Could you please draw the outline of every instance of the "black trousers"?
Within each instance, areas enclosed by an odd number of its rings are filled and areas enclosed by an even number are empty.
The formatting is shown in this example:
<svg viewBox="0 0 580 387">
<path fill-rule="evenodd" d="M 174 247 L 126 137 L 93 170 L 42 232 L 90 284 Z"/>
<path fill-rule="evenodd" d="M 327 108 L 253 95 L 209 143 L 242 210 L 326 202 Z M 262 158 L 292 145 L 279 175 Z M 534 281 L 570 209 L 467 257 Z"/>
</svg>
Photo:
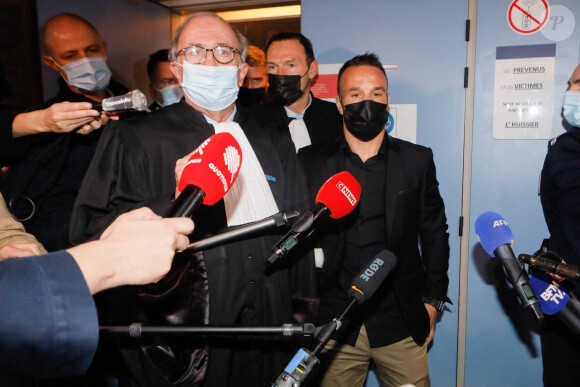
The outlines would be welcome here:
<svg viewBox="0 0 580 387">
<path fill-rule="evenodd" d="M 547 322 L 545 329 L 541 333 L 542 358 L 543 368 L 543 381 L 545 387 L 559 387 L 576 386 L 580 385 L 580 337 L 572 331 L 558 318 L 554 316 L 546 316 Z"/>
</svg>

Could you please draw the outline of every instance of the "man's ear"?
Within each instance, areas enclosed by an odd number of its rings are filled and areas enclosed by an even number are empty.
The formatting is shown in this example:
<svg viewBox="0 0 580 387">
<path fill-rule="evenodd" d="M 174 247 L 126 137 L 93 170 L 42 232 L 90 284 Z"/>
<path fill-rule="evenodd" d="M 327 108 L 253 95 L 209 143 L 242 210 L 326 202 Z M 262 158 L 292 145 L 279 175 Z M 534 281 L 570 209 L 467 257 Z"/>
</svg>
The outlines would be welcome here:
<svg viewBox="0 0 580 387">
<path fill-rule="evenodd" d="M 338 95 L 335 97 L 336 101 L 336 105 L 338 110 L 341 115 L 343 115 L 343 107 L 340 100 L 340 96 Z"/>
<path fill-rule="evenodd" d="M 181 66 L 174 62 L 170 62 L 170 69 L 176 78 L 179 84 L 181 85 L 183 80 L 183 70 Z"/>
<path fill-rule="evenodd" d="M 49 56 L 43 56 L 42 59 L 44 64 L 45 64 L 52 69 L 58 72 L 60 72 L 61 69 L 59 68 L 53 59 Z"/>
<path fill-rule="evenodd" d="M 148 89 L 149 87 L 149 92 L 150 96 L 152 96 L 155 100 L 156 94 L 156 90 L 154 86 L 150 83 L 149 82 Z"/>
<path fill-rule="evenodd" d="M 310 64 L 309 73 L 309 77 L 312 81 L 318 74 L 319 68 L 319 65 L 317 61 L 315 60 Z"/>
<path fill-rule="evenodd" d="M 248 70 L 248 65 L 247 63 L 243 63 L 240 67 L 238 71 L 238 87 L 242 87 L 244 80 Z"/>
</svg>

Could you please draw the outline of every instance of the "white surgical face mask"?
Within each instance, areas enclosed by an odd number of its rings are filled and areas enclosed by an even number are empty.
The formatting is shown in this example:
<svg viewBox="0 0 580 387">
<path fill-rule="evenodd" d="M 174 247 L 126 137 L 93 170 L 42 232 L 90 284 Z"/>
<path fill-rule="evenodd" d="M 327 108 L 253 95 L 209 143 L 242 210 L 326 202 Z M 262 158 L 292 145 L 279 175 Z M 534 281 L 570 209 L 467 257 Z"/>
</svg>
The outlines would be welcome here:
<svg viewBox="0 0 580 387">
<path fill-rule="evenodd" d="M 210 111 L 219 111 L 225 109 L 235 102 L 239 90 L 237 73 L 239 68 L 235 66 L 208 66 L 200 64 L 194 64 L 184 61 L 183 66 L 183 80 L 181 85 L 186 95 L 197 105 Z"/>
<path fill-rule="evenodd" d="M 163 102 L 161 104 L 163 107 L 178 103 L 183 96 L 183 92 L 181 87 L 176 84 L 160 89 L 155 89 L 160 92 L 163 98 Z"/>
<path fill-rule="evenodd" d="M 100 92 L 106 88 L 109 84 L 111 76 L 111 72 L 106 63 L 107 57 L 85 57 L 61 67 L 57 64 L 59 67 L 65 71 L 68 79 L 68 84 L 73 87 L 78 89 L 83 92 L 90 93 Z"/>
<path fill-rule="evenodd" d="M 576 127 L 580 127 L 580 92 L 570 91 L 566 91 L 563 102 L 563 115 L 567 122 L 571 125 Z"/>
</svg>

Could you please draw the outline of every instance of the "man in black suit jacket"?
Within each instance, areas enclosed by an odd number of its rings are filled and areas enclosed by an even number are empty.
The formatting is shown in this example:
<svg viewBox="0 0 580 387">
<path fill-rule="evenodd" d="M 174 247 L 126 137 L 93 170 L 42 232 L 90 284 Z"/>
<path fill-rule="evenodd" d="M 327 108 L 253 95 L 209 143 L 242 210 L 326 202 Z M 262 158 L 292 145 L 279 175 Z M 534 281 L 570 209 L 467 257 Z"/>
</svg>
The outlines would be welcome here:
<svg viewBox="0 0 580 387">
<path fill-rule="evenodd" d="M 555 252 L 569 264 L 580 267 L 580 230 L 578 226 L 580 217 L 580 209 L 578 202 L 580 195 L 579 177 L 580 173 L 578 161 L 580 157 L 580 63 L 567 81 L 569 86 L 563 101 L 563 117 L 569 125 L 564 133 L 550 141 L 541 176 L 540 194 L 544 217 L 550 233 L 549 250 Z M 580 338 L 557 317 L 547 315 L 547 323 L 541 334 L 543 373 L 544 386 L 548 387 L 576 385 L 578 378 L 577 370 L 580 365 Z M 579 295 L 580 291 L 576 285 L 574 294 Z"/>
<path fill-rule="evenodd" d="M 367 374 L 370 358 L 376 363 L 379 377 L 385 386 L 397 386 L 408 383 L 418 386 L 430 386 L 427 359 L 427 345 L 432 340 L 437 313 L 447 301 L 449 245 L 444 204 L 439 192 L 432 152 L 427 148 L 389 137 L 384 129 L 387 119 L 387 108 L 390 97 L 386 75 L 376 54 L 365 54 L 354 58 L 344 64 L 339 73 L 336 105 L 343 116 L 344 138 L 335 143 L 314 145 L 299 152 L 313 196 L 326 179 L 343 170 L 350 171 L 362 186 L 360 202 L 352 213 L 337 221 L 330 221 L 322 231 L 327 233 L 319 241 L 325 260 L 318 263 L 321 298 L 319 317 L 321 323 L 327 322 L 343 310 L 348 303 L 347 291 L 355 275 L 380 251 L 388 249 L 398 257 L 398 264 L 372 298 L 350 314 L 338 335 L 328 343 L 321 357 L 324 368 L 321 386 L 362 386 Z"/>
<path fill-rule="evenodd" d="M 311 41 L 299 33 L 285 32 L 273 36 L 266 45 L 266 62 L 268 77 L 267 103 L 254 106 L 250 109 L 260 119 L 269 124 L 275 124 L 284 135 L 290 135 L 297 150 L 307 145 L 334 141 L 341 133 L 341 121 L 340 116 L 334 104 L 314 97 L 310 91 L 311 84 L 318 74 L 318 63 L 315 59 Z"/>
</svg>

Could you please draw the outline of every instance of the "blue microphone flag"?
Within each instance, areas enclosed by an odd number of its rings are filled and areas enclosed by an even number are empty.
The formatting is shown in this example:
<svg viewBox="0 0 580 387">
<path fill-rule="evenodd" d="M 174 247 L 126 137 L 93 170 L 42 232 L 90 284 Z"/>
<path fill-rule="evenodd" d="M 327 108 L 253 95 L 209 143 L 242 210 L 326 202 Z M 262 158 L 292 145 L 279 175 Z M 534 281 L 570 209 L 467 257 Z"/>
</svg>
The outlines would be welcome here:
<svg viewBox="0 0 580 387">
<path fill-rule="evenodd" d="M 531 286 L 538 298 L 542 312 L 548 315 L 552 315 L 555 314 L 565 307 L 570 298 L 569 294 L 563 290 L 558 280 L 546 273 L 538 273 L 529 276 L 529 281 Z"/>
</svg>

